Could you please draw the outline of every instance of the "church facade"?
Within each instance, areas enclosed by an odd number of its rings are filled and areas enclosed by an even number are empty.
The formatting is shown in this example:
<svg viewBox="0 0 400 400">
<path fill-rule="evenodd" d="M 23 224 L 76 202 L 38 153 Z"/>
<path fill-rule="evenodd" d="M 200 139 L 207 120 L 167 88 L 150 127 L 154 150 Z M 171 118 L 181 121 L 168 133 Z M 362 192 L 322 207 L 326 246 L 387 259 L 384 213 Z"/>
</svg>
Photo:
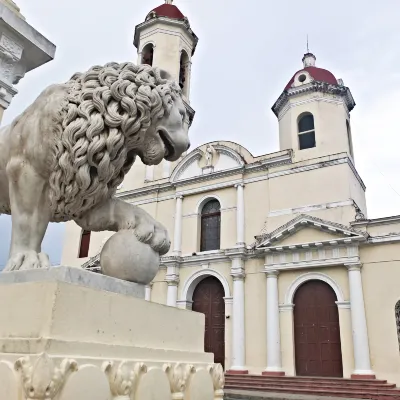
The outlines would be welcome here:
<svg viewBox="0 0 400 400">
<path fill-rule="evenodd" d="M 117 192 L 118 197 L 141 207 L 167 227 L 172 239 L 171 251 L 162 258 L 159 274 L 146 289 L 146 300 L 204 313 L 206 317 L 205 349 L 215 354 L 215 360 L 233 373 L 252 373 L 270 375 L 381 378 L 400 384 L 399 332 L 400 328 L 400 258 L 400 216 L 368 220 L 365 196 L 365 186 L 355 167 L 350 116 L 355 103 L 349 88 L 329 71 L 316 66 L 316 57 L 308 52 L 303 58 L 303 65 L 287 83 L 272 109 L 278 119 L 280 150 L 274 153 L 255 156 L 238 143 L 217 140 L 193 149 L 176 162 L 150 167 L 137 161 Z M 167 2 L 149 13 L 145 21 L 136 27 L 134 43 L 138 50 L 138 62 L 160 67 L 168 71 L 181 85 L 187 112 L 186 122 L 188 130 L 195 114 L 190 104 L 190 68 L 198 40 L 187 19 L 176 6 Z M 98 272 L 100 249 L 111 234 L 83 232 L 73 223 L 68 223 L 62 258 L 62 265 L 82 266 Z"/>
</svg>

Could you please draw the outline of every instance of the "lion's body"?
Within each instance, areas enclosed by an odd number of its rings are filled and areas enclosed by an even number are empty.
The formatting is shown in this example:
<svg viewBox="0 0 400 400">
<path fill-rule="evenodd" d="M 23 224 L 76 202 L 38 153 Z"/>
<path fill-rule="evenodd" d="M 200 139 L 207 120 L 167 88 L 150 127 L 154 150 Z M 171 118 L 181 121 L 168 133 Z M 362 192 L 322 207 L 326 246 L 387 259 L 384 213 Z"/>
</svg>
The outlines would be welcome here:
<svg viewBox="0 0 400 400">
<path fill-rule="evenodd" d="M 0 129 L 0 213 L 13 214 L 13 231 L 19 218 L 38 219 L 46 225 L 50 221 L 84 220 L 91 211 L 108 203 L 138 154 L 146 164 L 158 164 L 168 153 L 165 142 L 159 133 L 160 129 L 165 131 L 175 159 L 188 147 L 187 133 L 183 133 L 182 106 L 179 89 L 176 84 L 161 77 L 161 70 L 147 66 L 136 66 L 130 63 L 119 64 L 111 63 L 103 67 L 97 66 L 82 74 L 75 74 L 68 83 L 48 87 L 10 126 Z M 103 221 L 103 225 L 92 230 L 112 229 L 122 222 Z M 36 252 L 38 245 L 32 246 Z M 22 244 L 15 247 L 28 247 Z M 19 269 L 15 266 L 8 269 Z"/>
</svg>

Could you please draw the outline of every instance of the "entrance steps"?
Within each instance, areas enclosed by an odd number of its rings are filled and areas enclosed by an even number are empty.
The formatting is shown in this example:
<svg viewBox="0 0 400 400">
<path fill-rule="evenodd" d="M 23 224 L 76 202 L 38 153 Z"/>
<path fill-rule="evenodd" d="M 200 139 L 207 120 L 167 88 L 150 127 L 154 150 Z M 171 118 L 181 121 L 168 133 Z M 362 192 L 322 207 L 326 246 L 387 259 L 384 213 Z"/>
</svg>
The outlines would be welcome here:
<svg viewBox="0 0 400 400">
<path fill-rule="evenodd" d="M 228 399 L 236 400 L 237 399 L 278 399 L 281 397 L 260 397 L 260 393 L 268 394 L 269 393 L 314 396 L 318 396 L 345 399 L 400 400 L 400 389 L 384 380 L 356 380 L 336 378 L 300 377 L 277 377 L 254 375 L 236 375 L 226 374 L 226 382 L 225 387 L 226 391 L 229 395 Z M 253 397 L 235 397 L 233 395 L 242 391 L 253 393 Z M 301 397 L 290 397 L 292 399 Z M 311 397 L 316 399 L 319 397 Z"/>
</svg>

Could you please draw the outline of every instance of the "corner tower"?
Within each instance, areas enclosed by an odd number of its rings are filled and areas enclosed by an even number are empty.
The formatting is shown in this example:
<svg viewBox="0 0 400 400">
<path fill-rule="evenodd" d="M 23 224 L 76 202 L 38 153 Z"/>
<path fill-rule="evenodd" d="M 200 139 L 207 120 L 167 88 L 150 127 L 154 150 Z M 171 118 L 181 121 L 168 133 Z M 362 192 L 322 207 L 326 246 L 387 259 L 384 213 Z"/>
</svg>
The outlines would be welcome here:
<svg viewBox="0 0 400 400">
<path fill-rule="evenodd" d="M 299 161 L 339 153 L 347 153 L 354 162 L 354 157 L 351 133 L 350 114 L 355 105 L 350 89 L 346 87 L 341 79 L 337 79 L 330 71 L 316 67 L 316 57 L 311 53 L 306 53 L 303 58 L 303 68 L 295 73 L 272 108 L 279 121 L 280 150 L 293 149 L 295 161 Z"/>
<path fill-rule="evenodd" d="M 144 22 L 136 26 L 134 40 L 134 44 L 137 49 L 138 59 L 138 64 L 147 64 L 161 68 L 168 72 L 174 80 L 178 82 L 182 90 L 184 101 L 187 111 L 187 122 L 189 128 L 194 117 L 194 111 L 190 106 L 191 61 L 195 51 L 198 42 L 198 38 L 192 30 L 189 21 L 176 6 L 172 4 L 173 0 L 165 0 L 165 4 L 163 4 L 150 11 L 146 17 Z"/>
</svg>

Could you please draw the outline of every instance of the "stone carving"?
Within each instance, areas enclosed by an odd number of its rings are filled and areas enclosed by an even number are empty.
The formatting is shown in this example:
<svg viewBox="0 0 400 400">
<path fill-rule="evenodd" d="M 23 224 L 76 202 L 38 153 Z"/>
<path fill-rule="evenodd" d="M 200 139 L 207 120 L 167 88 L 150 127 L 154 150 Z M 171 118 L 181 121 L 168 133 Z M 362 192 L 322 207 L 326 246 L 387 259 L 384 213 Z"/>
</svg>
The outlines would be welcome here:
<svg viewBox="0 0 400 400">
<path fill-rule="evenodd" d="M 78 369 L 77 364 L 74 360 L 65 359 L 61 362 L 60 367 L 55 367 L 55 366 L 52 360 L 46 353 L 42 353 L 37 360 L 33 364 L 30 357 L 23 357 L 16 361 L 15 366 L 16 371 L 21 375 L 22 386 L 26 399 L 45 400 L 52 400 L 57 398 L 66 382 L 70 374 Z"/>
<path fill-rule="evenodd" d="M 214 150 L 212 146 L 210 145 L 208 145 L 206 149 L 205 157 L 206 159 L 206 167 L 208 167 L 212 166 L 213 156 Z"/>
<path fill-rule="evenodd" d="M 169 364 L 165 364 L 163 368 L 168 376 L 170 384 L 172 396 L 172 400 L 183 400 L 185 391 L 190 382 L 190 376 L 197 371 L 194 366 L 189 364 L 185 365 L 178 363 L 173 365 Z"/>
<path fill-rule="evenodd" d="M 224 396 L 225 375 L 224 372 L 223 368 L 221 364 L 216 364 L 208 367 L 208 371 L 211 375 L 214 387 L 214 399 L 217 400 L 223 400 Z"/>
<path fill-rule="evenodd" d="M 128 400 L 133 399 L 140 379 L 143 374 L 147 372 L 147 367 L 142 363 L 136 363 L 134 366 L 126 361 L 124 361 L 119 364 L 112 362 L 105 362 L 103 365 L 103 369 L 107 376 L 109 381 L 111 394 L 115 400 Z"/>
<path fill-rule="evenodd" d="M 138 240 L 147 244 L 160 255 L 167 253 L 170 246 L 170 240 L 164 227 L 143 210 L 114 197 L 115 192 L 134 162 L 137 155 L 147 165 L 159 164 L 162 160 L 175 161 L 186 151 L 189 145 L 188 135 L 184 128 L 185 108 L 178 85 L 169 80 L 168 73 L 146 65 L 108 63 L 104 66 L 95 66 L 86 72 L 75 74 L 67 83 L 49 86 L 23 114 L 16 118 L 11 126 L 3 128 L 0 132 L 0 209 L 12 214 L 12 239 L 10 255 L 5 271 L 36 268 L 46 268 L 50 266 L 47 255 L 41 253 L 41 243 L 49 223 L 73 220 L 83 229 L 91 231 L 119 231 L 125 229 L 133 230 Z"/>
</svg>

